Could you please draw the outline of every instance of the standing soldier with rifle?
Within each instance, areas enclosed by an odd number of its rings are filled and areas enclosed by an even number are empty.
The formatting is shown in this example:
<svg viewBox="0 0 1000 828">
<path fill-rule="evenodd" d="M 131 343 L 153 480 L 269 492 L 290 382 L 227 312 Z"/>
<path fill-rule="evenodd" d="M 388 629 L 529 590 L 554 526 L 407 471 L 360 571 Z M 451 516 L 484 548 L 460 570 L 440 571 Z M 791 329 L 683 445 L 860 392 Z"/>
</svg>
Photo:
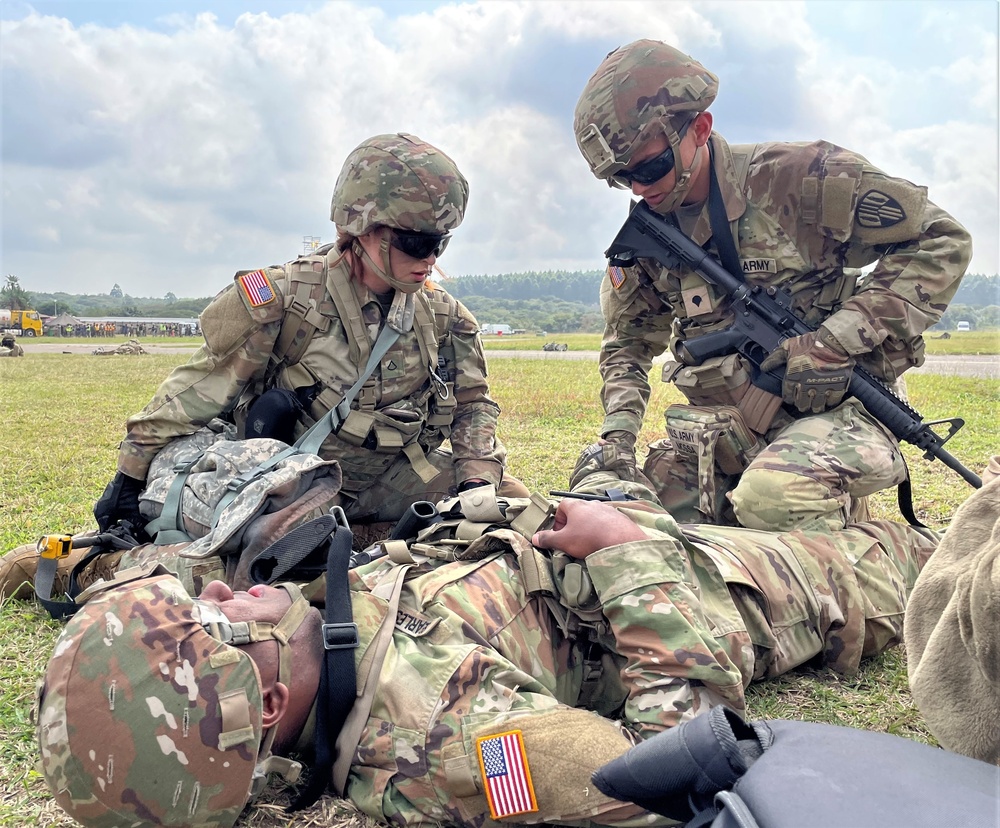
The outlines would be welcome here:
<svg viewBox="0 0 1000 828">
<path fill-rule="evenodd" d="M 714 131 L 709 107 L 718 92 L 718 78 L 687 55 L 659 41 L 640 40 L 611 52 L 588 82 L 577 104 L 574 127 L 579 147 L 595 176 L 632 192 L 643 201 L 634 211 L 676 228 L 749 289 L 786 299 L 791 323 L 757 360 L 730 335 L 744 307 L 737 298 L 709 281 L 683 256 L 650 257 L 648 244 L 629 258 L 618 243 L 600 294 L 606 327 L 600 357 L 605 415 L 600 441 L 582 452 L 574 477 L 600 466 L 627 478 L 636 477 L 635 444 L 650 394 L 648 375 L 654 357 L 671 348 L 662 378 L 677 385 L 689 404 L 669 406 L 666 416 L 668 439 L 652 444 L 644 468 L 665 507 L 680 521 L 730 523 L 766 530 L 845 525 L 849 520 L 865 518 L 865 496 L 908 480 L 897 437 L 928 447 L 882 423 L 856 398 L 854 372 L 892 385 L 909 367 L 924 363 L 923 331 L 938 321 L 955 293 L 971 257 L 970 235 L 957 221 L 927 199 L 926 188 L 886 175 L 858 154 L 825 142 L 730 145 Z M 860 267 L 875 266 L 861 279 Z"/>
</svg>

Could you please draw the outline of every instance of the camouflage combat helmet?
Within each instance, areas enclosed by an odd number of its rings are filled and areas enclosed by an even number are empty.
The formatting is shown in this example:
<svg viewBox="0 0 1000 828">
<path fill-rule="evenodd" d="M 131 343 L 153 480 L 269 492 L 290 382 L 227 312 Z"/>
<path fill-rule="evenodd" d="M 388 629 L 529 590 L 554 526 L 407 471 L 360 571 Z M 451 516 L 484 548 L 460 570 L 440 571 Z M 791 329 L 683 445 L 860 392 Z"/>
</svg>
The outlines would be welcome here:
<svg viewBox="0 0 1000 828">
<path fill-rule="evenodd" d="M 401 230 L 443 235 L 461 225 L 468 199 L 468 183 L 453 161 L 444 153 L 413 135 L 399 133 L 378 135 L 361 143 L 347 158 L 336 183 L 331 206 L 331 219 L 338 228 L 354 236 L 362 235 L 372 228 L 382 225 Z"/>
<path fill-rule="evenodd" d="M 682 128 L 714 101 L 718 91 L 718 78 L 695 60 L 665 43 L 651 40 L 639 40 L 611 52 L 589 80 L 576 106 L 574 128 L 578 145 L 595 176 L 615 186 L 613 175 L 628 165 L 634 152 L 658 135 L 665 135 L 676 154 Z"/>
<path fill-rule="evenodd" d="M 331 208 L 331 219 L 339 230 L 353 236 L 360 236 L 381 225 L 406 233 L 427 236 L 419 241 L 436 255 L 440 255 L 447 243 L 450 231 L 461 225 L 468 199 L 468 183 L 453 161 L 444 153 L 413 135 L 398 133 L 375 136 L 363 142 L 348 156 L 335 186 Z M 350 249 L 365 260 L 378 276 L 403 293 L 412 293 L 420 289 L 421 284 L 397 279 L 392 270 L 389 251 L 391 240 L 385 235 L 380 242 L 380 262 L 374 261 L 356 240 Z M 414 258 L 430 257 L 421 253 Z"/>
<path fill-rule="evenodd" d="M 276 771 L 295 781 L 299 765 L 269 754 L 276 726 L 263 733 L 263 697 L 259 672 L 251 656 L 226 642 L 289 638 L 304 616 L 301 593 L 292 594 L 292 606 L 279 623 L 259 631 L 246 623 L 229 623 L 216 605 L 191 598 L 173 575 L 163 574 L 123 584 L 114 584 L 88 601 L 66 626 L 57 643 L 39 691 L 37 732 L 43 772 L 58 804 L 83 825 L 92 828 L 119 826 L 197 826 L 201 828 L 230 828 L 251 798 L 263 789 L 268 771 Z M 281 661 L 285 663 L 287 646 L 280 647 Z"/>
</svg>

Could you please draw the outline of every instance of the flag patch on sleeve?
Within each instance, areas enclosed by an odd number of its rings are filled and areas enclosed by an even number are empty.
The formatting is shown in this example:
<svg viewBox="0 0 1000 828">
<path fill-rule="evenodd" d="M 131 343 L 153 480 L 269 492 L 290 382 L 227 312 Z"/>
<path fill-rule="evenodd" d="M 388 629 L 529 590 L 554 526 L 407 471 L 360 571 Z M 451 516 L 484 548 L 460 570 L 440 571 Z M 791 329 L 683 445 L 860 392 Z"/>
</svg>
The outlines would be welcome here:
<svg viewBox="0 0 1000 828">
<path fill-rule="evenodd" d="M 518 730 L 477 738 L 477 751 L 484 789 L 490 809 L 492 819 L 496 820 L 505 817 L 534 812 L 538 810 L 521 731 Z"/>
<path fill-rule="evenodd" d="M 626 272 L 623 267 L 609 265 L 607 273 L 612 286 L 617 290 L 623 285 L 626 279 Z"/>
<path fill-rule="evenodd" d="M 237 280 L 253 308 L 262 306 L 275 299 L 275 291 L 269 277 L 262 269 L 240 275 Z"/>
</svg>

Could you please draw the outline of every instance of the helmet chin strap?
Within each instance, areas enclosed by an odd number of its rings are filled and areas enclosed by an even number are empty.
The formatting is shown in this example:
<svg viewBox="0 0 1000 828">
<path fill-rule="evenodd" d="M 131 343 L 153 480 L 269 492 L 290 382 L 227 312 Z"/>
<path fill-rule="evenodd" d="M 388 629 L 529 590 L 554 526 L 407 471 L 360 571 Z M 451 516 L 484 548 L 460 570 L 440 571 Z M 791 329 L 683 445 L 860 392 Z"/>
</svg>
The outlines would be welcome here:
<svg viewBox="0 0 1000 828">
<path fill-rule="evenodd" d="M 689 165 L 680 168 L 679 163 L 681 158 L 680 149 L 681 139 L 675 129 L 668 136 L 675 158 L 678 163 L 675 167 L 675 186 L 668 195 L 656 206 L 652 207 L 653 211 L 661 215 L 665 215 L 673 212 L 682 205 L 683 200 L 691 188 L 693 172 L 704 147 L 703 145 L 697 147 Z"/>
<path fill-rule="evenodd" d="M 380 240 L 380 257 L 382 261 L 382 266 L 378 265 L 357 239 L 352 243 L 352 251 L 357 255 L 373 270 L 376 275 L 395 289 L 403 293 L 415 293 L 423 287 L 423 282 L 405 282 L 398 279 L 393 275 L 390 257 L 390 240 L 387 232 Z"/>
<path fill-rule="evenodd" d="M 308 616 L 311 606 L 297 585 L 290 583 L 281 583 L 274 586 L 288 593 L 291 604 L 277 624 L 256 621 L 244 622 L 231 622 L 217 606 L 200 600 L 195 602 L 200 608 L 203 626 L 217 640 L 235 646 L 259 641 L 276 640 L 279 646 L 279 660 L 276 679 L 290 688 L 292 679 L 291 649 L 290 640 Z M 276 723 L 264 735 L 258 754 L 258 759 L 250 794 L 255 797 L 266 785 L 268 772 L 277 772 L 291 783 L 296 782 L 301 772 L 301 764 L 292 760 L 272 755 L 271 749 L 279 728 Z"/>
</svg>

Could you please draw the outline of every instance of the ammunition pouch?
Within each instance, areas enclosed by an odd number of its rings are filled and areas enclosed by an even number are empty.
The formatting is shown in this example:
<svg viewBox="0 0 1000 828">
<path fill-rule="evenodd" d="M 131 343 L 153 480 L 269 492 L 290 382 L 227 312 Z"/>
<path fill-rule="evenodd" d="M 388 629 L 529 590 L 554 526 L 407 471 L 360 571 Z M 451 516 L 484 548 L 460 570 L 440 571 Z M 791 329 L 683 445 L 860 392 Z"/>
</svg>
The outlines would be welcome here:
<svg viewBox="0 0 1000 828">
<path fill-rule="evenodd" d="M 781 397 L 770 393 L 754 385 L 751 380 L 751 367 L 741 355 L 735 353 L 707 359 L 700 365 L 690 366 L 669 359 L 663 366 L 662 381 L 673 383 L 694 406 L 734 406 L 738 408 L 745 426 L 758 435 L 764 435 L 774 424 L 782 404 Z"/>
<path fill-rule="evenodd" d="M 699 509 L 703 514 L 713 515 L 716 496 L 714 468 L 726 475 L 737 475 L 743 472 L 761 449 L 761 443 L 745 423 L 739 409 L 733 405 L 711 406 L 699 406 L 672 404 L 665 411 L 666 428 L 675 454 L 678 458 L 698 467 L 699 491 Z"/>
<path fill-rule="evenodd" d="M 438 473 L 425 458 L 424 453 L 437 447 L 444 439 L 424 440 L 426 415 L 418 410 L 407 408 L 391 408 L 380 410 L 352 410 L 335 434 L 331 434 L 323 444 L 323 455 L 337 457 L 344 474 L 344 491 L 357 492 L 364 490 L 389 469 L 402 452 L 409 458 L 415 470 L 426 482 Z"/>
</svg>

